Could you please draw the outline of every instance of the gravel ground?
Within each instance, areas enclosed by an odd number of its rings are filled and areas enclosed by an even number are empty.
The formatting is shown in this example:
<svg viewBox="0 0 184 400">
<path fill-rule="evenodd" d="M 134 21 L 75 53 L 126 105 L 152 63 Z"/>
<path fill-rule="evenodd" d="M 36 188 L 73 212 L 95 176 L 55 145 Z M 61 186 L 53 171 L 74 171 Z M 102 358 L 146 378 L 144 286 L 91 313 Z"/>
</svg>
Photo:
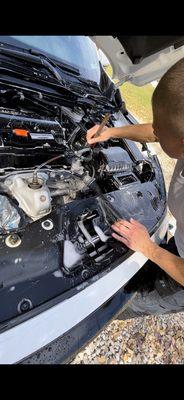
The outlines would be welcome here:
<svg viewBox="0 0 184 400">
<path fill-rule="evenodd" d="M 141 317 L 124 321 L 115 320 L 101 333 L 81 352 L 80 351 L 71 364 L 184 364 L 184 342 L 183 338 L 184 318 L 184 312 L 181 313 L 166 315 Z M 176 161 L 171 159 L 162 152 L 159 144 L 154 144 L 157 153 L 164 172 L 167 191 Z"/>
<path fill-rule="evenodd" d="M 135 319 L 123 321 L 114 320 L 108 327 L 81 352 L 76 357 L 72 364 L 184 364 L 184 346 L 183 339 L 184 317 L 184 312 L 173 315 L 140 317 Z"/>
</svg>

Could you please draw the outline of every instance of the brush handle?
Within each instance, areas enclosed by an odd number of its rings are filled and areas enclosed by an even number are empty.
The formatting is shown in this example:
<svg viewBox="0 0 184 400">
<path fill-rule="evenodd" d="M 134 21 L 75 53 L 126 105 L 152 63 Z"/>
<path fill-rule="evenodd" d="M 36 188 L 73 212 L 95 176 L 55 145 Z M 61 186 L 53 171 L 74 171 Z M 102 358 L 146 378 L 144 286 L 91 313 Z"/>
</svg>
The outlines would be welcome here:
<svg viewBox="0 0 184 400">
<path fill-rule="evenodd" d="M 102 121 L 97 131 L 94 136 L 94 138 L 99 137 L 103 128 L 106 124 L 109 119 L 110 115 L 111 114 L 107 113 Z"/>
</svg>

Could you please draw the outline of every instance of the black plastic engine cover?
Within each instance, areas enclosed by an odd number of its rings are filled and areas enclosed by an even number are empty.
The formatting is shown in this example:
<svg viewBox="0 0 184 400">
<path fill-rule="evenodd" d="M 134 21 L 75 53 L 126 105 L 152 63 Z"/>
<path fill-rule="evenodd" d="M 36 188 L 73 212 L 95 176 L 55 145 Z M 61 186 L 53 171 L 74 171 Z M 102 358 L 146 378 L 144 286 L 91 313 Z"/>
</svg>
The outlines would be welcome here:
<svg viewBox="0 0 184 400">
<path fill-rule="evenodd" d="M 101 157 L 105 164 L 106 164 L 110 167 L 108 168 L 113 168 L 114 166 L 123 164 L 127 163 L 131 165 L 132 161 L 127 152 L 128 151 L 126 151 L 120 147 L 115 146 L 113 147 L 109 147 L 108 149 L 104 149 L 100 151 L 99 156 Z"/>
</svg>

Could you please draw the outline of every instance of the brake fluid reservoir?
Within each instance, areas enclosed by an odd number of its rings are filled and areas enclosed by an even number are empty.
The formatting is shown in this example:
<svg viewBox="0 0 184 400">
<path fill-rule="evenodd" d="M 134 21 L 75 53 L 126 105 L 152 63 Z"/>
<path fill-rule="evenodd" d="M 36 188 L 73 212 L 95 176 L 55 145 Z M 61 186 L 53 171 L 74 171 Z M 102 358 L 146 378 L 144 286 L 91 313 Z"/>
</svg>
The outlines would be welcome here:
<svg viewBox="0 0 184 400">
<path fill-rule="evenodd" d="M 8 185 L 14 197 L 19 203 L 20 208 L 22 208 L 26 214 L 34 220 L 36 220 L 51 212 L 51 199 L 50 192 L 47 186 L 43 180 L 41 187 L 37 188 L 33 188 L 29 187 L 29 180 L 24 178 L 20 176 L 15 176 L 9 185 Z"/>
</svg>

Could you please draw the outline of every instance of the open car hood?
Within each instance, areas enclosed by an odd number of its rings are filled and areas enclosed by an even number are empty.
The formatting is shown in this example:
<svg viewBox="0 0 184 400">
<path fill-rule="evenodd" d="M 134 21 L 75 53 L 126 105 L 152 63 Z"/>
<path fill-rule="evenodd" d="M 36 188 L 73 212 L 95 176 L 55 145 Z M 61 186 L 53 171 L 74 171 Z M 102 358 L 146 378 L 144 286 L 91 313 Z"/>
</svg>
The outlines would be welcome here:
<svg viewBox="0 0 184 400">
<path fill-rule="evenodd" d="M 175 63 L 184 56 L 184 36 L 91 36 L 91 39 L 95 42 L 96 46 L 102 50 L 108 59 L 113 69 L 113 79 L 118 79 L 117 87 L 125 81 L 130 81 L 137 86 L 141 86 L 159 78 Z"/>
</svg>

